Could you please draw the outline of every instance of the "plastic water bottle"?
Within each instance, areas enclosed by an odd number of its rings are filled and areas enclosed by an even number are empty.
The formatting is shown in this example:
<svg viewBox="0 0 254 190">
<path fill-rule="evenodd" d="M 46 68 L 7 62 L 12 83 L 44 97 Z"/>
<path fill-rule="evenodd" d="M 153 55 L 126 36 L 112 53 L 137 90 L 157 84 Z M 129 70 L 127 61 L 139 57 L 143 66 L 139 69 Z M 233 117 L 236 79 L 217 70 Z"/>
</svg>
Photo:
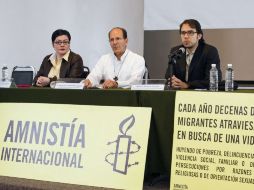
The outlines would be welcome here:
<svg viewBox="0 0 254 190">
<path fill-rule="evenodd" d="M 210 74 L 209 87 L 210 91 L 218 91 L 218 71 L 216 67 L 216 64 L 211 64 Z"/>
<path fill-rule="evenodd" d="M 2 70 L 2 79 L 3 81 L 7 80 L 9 76 L 8 72 L 8 68 L 7 65 L 3 65 Z"/>
<path fill-rule="evenodd" d="M 233 91 L 234 89 L 234 74 L 232 66 L 232 64 L 228 64 L 227 67 L 225 74 L 225 91 Z"/>
</svg>

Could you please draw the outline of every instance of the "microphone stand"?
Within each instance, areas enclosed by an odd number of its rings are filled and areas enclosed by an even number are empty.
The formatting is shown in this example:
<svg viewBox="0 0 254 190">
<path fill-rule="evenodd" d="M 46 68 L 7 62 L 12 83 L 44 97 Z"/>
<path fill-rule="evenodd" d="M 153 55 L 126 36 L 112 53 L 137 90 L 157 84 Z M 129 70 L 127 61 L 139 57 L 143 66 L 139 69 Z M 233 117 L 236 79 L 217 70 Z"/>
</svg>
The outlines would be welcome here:
<svg viewBox="0 0 254 190">
<path fill-rule="evenodd" d="M 168 89 L 176 89 L 172 87 L 172 83 L 173 69 L 173 65 L 176 64 L 176 60 L 177 56 L 173 54 L 172 56 L 171 54 L 169 55 L 168 56 L 169 61 L 168 59 L 169 74 L 169 79 L 167 81 Z"/>
</svg>

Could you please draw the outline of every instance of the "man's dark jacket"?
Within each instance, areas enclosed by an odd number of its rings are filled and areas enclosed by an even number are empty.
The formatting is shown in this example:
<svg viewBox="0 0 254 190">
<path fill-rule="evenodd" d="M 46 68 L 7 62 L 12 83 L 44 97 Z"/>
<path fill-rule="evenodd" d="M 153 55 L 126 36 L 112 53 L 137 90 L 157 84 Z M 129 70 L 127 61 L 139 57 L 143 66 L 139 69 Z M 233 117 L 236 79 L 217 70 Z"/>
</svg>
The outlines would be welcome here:
<svg viewBox="0 0 254 190">
<path fill-rule="evenodd" d="M 189 88 L 193 89 L 198 88 L 209 88 L 209 72 L 211 68 L 211 64 L 216 64 L 216 66 L 218 70 L 218 77 L 220 82 L 221 80 L 220 60 L 218 52 L 216 48 L 203 42 L 199 42 L 199 44 L 194 54 L 189 67 L 188 78 L 188 80 Z M 184 53 L 180 58 L 176 59 L 176 63 L 172 63 L 172 67 L 168 66 L 165 76 L 167 80 L 170 76 L 171 68 L 173 69 L 172 73 L 178 78 L 184 82 L 187 82 L 185 81 L 186 69 L 186 54 Z M 184 46 L 177 46 L 173 48 L 172 47 L 171 52 L 175 52 L 175 51 Z"/>
</svg>

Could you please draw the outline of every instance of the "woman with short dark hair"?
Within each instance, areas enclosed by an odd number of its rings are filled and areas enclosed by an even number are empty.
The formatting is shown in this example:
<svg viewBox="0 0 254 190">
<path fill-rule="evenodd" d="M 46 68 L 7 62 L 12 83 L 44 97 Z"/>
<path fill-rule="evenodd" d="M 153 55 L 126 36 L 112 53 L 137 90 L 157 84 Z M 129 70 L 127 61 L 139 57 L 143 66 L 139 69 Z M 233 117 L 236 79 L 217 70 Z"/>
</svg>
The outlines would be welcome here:
<svg viewBox="0 0 254 190">
<path fill-rule="evenodd" d="M 83 73 L 83 61 L 80 55 L 79 55 L 75 53 L 70 50 L 71 35 L 70 34 L 67 30 L 59 29 L 55 31 L 54 31 L 51 38 L 52 42 L 52 45 L 55 51 L 55 52 L 51 54 L 46 56 L 43 60 L 39 70 L 35 78 L 34 79 L 34 83 L 35 85 L 40 87 L 49 86 L 51 81 L 58 80 L 56 79 L 63 78 L 81 78 L 81 77 Z"/>
</svg>

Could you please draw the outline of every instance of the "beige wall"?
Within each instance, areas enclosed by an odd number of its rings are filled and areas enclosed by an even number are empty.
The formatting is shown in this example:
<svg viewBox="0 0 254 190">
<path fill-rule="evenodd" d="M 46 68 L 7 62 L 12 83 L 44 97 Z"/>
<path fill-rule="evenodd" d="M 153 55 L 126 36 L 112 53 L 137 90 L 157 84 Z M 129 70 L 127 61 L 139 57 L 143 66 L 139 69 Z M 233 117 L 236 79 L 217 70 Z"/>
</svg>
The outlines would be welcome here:
<svg viewBox="0 0 254 190">
<path fill-rule="evenodd" d="M 235 80 L 254 80 L 254 52 L 253 48 L 254 40 L 254 29 L 206 29 L 208 30 L 203 30 L 204 34 L 204 38 L 206 42 L 214 46 L 218 49 L 220 55 L 221 63 L 221 68 L 224 76 L 225 69 L 227 64 L 232 63 L 235 71 Z M 166 30 L 164 31 L 145 31 L 144 40 L 144 55 L 149 71 L 151 78 L 163 78 L 167 67 L 168 57 L 169 52 L 172 47 L 180 43 L 180 37 L 177 30 L 172 31 Z"/>
</svg>

